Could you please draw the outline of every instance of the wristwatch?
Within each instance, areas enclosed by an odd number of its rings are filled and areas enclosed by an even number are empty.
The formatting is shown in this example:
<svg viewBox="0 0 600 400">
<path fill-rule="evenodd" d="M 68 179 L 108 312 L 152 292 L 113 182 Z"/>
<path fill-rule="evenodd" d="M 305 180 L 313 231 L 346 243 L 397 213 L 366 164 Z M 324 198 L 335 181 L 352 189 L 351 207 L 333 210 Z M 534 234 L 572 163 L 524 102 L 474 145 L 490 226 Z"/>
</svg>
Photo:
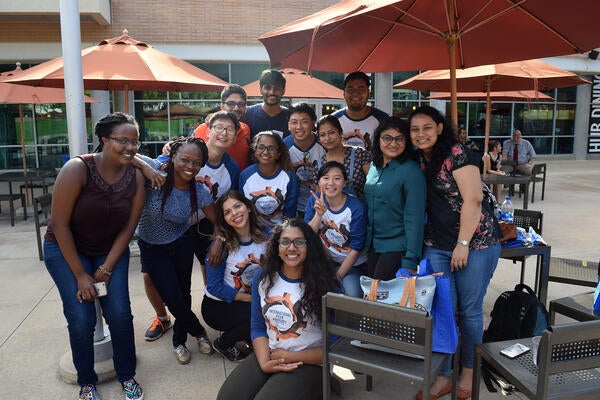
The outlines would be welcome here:
<svg viewBox="0 0 600 400">
<path fill-rule="evenodd" d="M 469 241 L 465 240 L 458 239 L 457 242 L 457 243 L 462 245 L 467 246 L 469 245 Z"/>
</svg>

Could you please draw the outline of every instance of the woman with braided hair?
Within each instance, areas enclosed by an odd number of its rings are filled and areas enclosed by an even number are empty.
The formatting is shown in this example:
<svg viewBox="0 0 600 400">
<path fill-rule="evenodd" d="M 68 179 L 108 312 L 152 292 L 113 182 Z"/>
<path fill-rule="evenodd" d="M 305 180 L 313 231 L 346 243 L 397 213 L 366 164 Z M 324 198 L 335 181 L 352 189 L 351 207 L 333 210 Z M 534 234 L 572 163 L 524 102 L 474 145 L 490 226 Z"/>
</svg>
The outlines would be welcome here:
<svg viewBox="0 0 600 400">
<path fill-rule="evenodd" d="M 66 162 L 57 177 L 53 194 L 52 213 L 44 243 L 45 264 L 60 293 L 64 314 L 67 320 L 71 350 L 80 390 L 79 400 L 98 400 L 96 385 L 98 378 L 94 370 L 94 356 L 93 339 L 96 320 L 96 311 L 94 300 L 98 299 L 111 334 L 114 366 L 118 380 L 121 382 L 126 399 L 143 399 L 142 389 L 134 379 L 136 362 L 133 324 L 128 287 L 129 250 L 128 246 L 144 205 L 145 196 L 143 175 L 130 164 L 140 146 L 138 126 L 133 116 L 115 112 L 102 117 L 93 130 L 99 141 L 97 152 L 76 157 Z M 101 282 L 107 286 L 106 296 L 98 297 L 94 284 Z"/>
<path fill-rule="evenodd" d="M 211 196 L 194 178 L 206 162 L 208 152 L 205 142 L 201 139 L 186 137 L 181 137 L 171 142 L 169 158 L 165 163 L 142 156 L 144 161 L 155 168 L 166 172 L 165 184 L 158 190 L 148 189 L 147 200 L 137 230 L 141 255 L 142 270 L 148 273 L 152 282 L 171 313 L 175 316 L 173 331 L 173 345 L 177 360 L 181 364 L 190 363 L 191 355 L 185 344 L 188 333 L 196 338 L 200 353 L 211 354 L 213 350 L 205 330 L 191 308 L 191 280 L 194 252 L 194 237 L 190 229 L 190 220 L 200 209 L 214 224 L 216 215 Z"/>
</svg>

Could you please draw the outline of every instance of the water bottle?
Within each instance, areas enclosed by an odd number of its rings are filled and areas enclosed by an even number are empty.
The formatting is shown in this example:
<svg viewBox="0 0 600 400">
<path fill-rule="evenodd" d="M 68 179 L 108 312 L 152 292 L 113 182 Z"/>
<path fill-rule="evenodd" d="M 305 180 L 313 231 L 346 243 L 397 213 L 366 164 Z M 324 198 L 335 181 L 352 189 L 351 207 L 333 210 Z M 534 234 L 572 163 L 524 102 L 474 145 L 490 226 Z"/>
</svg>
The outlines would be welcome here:
<svg viewBox="0 0 600 400">
<path fill-rule="evenodd" d="M 500 210 L 501 218 L 502 221 L 508 223 L 513 223 L 514 219 L 514 208 L 510 196 L 506 196 L 504 201 L 501 206 Z"/>
</svg>

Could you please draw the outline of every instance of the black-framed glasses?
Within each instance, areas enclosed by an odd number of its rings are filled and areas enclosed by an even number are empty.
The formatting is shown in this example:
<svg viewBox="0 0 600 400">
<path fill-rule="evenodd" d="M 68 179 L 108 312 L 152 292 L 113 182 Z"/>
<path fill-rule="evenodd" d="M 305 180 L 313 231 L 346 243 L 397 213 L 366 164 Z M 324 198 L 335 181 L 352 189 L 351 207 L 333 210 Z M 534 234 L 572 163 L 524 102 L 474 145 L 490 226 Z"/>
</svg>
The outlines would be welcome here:
<svg viewBox="0 0 600 400">
<path fill-rule="evenodd" d="M 272 154 L 274 154 L 278 152 L 279 150 L 277 146 L 267 146 L 263 144 L 258 144 L 255 149 L 256 151 L 261 153 L 265 151 L 267 151 Z"/>
<path fill-rule="evenodd" d="M 123 138 L 117 138 L 109 136 L 106 137 L 118 143 L 119 145 L 124 146 L 133 146 L 137 148 L 141 147 L 141 142 L 137 140 L 130 140 Z"/>
<path fill-rule="evenodd" d="M 232 101 L 227 101 L 222 104 L 224 104 L 233 109 L 234 108 L 237 106 L 238 108 L 242 108 L 246 107 L 246 102 L 242 101 L 238 102 Z"/>
<path fill-rule="evenodd" d="M 213 125 L 211 128 L 215 133 L 220 134 L 224 132 L 229 135 L 234 135 L 236 131 L 235 128 L 236 127 L 226 127 L 222 125 Z"/>
<path fill-rule="evenodd" d="M 304 248 L 307 244 L 307 240 L 303 238 L 297 238 L 293 240 L 291 240 L 287 238 L 280 238 L 278 242 L 280 247 L 289 248 L 292 243 L 296 249 Z"/>
<path fill-rule="evenodd" d="M 396 142 L 396 144 L 404 144 L 406 141 L 406 139 L 403 135 L 399 136 L 383 135 L 381 138 L 382 142 L 389 145 L 393 142 Z"/>
</svg>

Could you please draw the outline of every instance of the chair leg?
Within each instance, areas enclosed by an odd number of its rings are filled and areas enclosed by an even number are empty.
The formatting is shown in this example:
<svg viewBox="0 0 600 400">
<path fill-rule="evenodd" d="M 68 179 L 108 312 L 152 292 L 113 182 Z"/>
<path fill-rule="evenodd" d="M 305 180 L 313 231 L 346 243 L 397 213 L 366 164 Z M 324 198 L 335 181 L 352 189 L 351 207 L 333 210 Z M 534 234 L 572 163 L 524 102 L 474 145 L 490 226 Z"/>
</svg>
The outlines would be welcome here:
<svg viewBox="0 0 600 400">
<path fill-rule="evenodd" d="M 370 375 L 366 375 L 366 390 L 368 391 L 372 391 L 373 385 L 373 377 Z"/>
<path fill-rule="evenodd" d="M 536 184 L 535 175 L 534 178 L 532 180 L 532 191 L 531 202 L 533 205 L 535 198 L 535 190 Z"/>
<path fill-rule="evenodd" d="M 520 282 L 522 285 L 524 282 L 525 266 L 526 262 L 525 258 L 523 258 L 523 260 L 521 264 Z"/>
<path fill-rule="evenodd" d="M 27 220 L 27 213 L 26 198 L 24 194 L 23 197 L 21 199 L 21 203 L 23 208 L 24 220 Z"/>
<path fill-rule="evenodd" d="M 542 193 L 541 198 L 542 202 L 544 199 L 545 187 L 545 183 L 546 177 L 544 172 L 542 183 Z"/>
<path fill-rule="evenodd" d="M 11 199 L 11 201 L 9 201 L 9 208 L 10 212 L 11 226 L 15 226 L 15 210 L 14 203 Z"/>
</svg>

